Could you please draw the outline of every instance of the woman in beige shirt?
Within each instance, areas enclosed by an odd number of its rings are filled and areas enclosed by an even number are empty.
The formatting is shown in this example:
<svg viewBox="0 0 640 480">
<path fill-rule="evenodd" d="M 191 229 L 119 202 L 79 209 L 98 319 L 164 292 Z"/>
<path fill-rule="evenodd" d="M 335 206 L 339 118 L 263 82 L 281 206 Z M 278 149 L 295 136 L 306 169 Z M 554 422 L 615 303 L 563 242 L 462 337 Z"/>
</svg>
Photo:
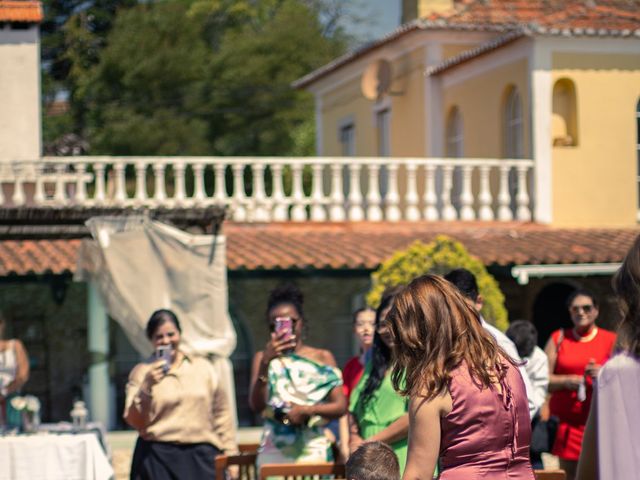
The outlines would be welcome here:
<svg viewBox="0 0 640 480">
<path fill-rule="evenodd" d="M 157 480 L 180 478 L 215 478 L 214 457 L 221 453 L 233 453 L 237 451 L 235 427 L 226 392 L 213 367 L 207 359 L 187 354 L 179 349 L 181 330 L 177 316 L 171 310 L 156 310 L 148 321 L 146 334 L 158 352 L 168 347 L 168 356 L 161 358 L 156 355 L 134 367 L 130 375 L 126 390 L 124 420 L 139 432 L 132 462 L 131 479 L 140 480 L 152 479 Z"/>
</svg>

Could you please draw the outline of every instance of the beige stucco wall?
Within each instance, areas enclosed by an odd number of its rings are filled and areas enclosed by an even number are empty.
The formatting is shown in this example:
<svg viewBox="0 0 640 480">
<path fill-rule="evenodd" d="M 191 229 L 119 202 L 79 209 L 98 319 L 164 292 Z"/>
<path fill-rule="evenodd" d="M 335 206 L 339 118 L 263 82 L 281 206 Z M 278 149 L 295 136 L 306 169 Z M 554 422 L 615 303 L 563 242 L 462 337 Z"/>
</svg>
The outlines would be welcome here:
<svg viewBox="0 0 640 480">
<path fill-rule="evenodd" d="M 464 143 L 464 157 L 499 158 L 503 157 L 503 107 L 506 93 L 510 87 L 517 87 L 522 103 L 523 129 L 523 149 L 525 157 L 531 158 L 530 123 L 530 109 L 527 59 L 519 59 L 473 77 L 463 82 L 443 88 L 443 109 L 441 113 L 443 119 L 447 118 L 449 112 L 454 106 L 458 107 L 462 116 Z"/>
<path fill-rule="evenodd" d="M 27 30 L 0 30 L 0 163 L 12 160 L 37 160 L 41 154 L 40 115 L 40 60 L 38 27 L 32 27 Z"/>
<path fill-rule="evenodd" d="M 424 49 L 420 47 L 400 57 L 392 62 L 394 75 L 389 94 L 384 97 L 378 106 L 386 105 L 390 108 L 391 116 L 390 149 L 393 156 L 425 155 L 424 134 L 425 109 L 424 104 Z M 375 117 L 377 105 L 375 101 L 366 99 L 361 92 L 361 76 L 355 77 L 321 96 L 322 136 L 322 150 L 324 155 L 329 156 L 340 155 L 339 128 L 346 121 L 352 121 L 355 126 L 355 150 L 357 156 L 378 156 L 378 144 Z"/>
<path fill-rule="evenodd" d="M 635 55 L 556 53 L 553 57 L 552 81 L 567 78 L 574 82 L 576 92 L 578 140 L 577 146 L 553 147 L 552 154 L 553 202 L 553 224 L 564 226 L 633 226 L 637 224 L 636 216 L 638 207 L 636 108 L 640 95 L 640 54 Z"/>
</svg>

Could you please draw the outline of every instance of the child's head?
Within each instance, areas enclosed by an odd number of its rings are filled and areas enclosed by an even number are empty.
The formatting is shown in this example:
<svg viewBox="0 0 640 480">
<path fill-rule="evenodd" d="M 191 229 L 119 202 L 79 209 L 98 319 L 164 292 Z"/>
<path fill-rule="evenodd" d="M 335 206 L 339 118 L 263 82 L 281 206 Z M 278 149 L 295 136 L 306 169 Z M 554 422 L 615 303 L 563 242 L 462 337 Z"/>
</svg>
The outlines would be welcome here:
<svg viewBox="0 0 640 480">
<path fill-rule="evenodd" d="M 399 480 L 400 476 L 398 458 L 391 448 L 382 442 L 368 442 L 361 445 L 349 458 L 346 464 L 346 476 L 348 480 Z"/>
</svg>

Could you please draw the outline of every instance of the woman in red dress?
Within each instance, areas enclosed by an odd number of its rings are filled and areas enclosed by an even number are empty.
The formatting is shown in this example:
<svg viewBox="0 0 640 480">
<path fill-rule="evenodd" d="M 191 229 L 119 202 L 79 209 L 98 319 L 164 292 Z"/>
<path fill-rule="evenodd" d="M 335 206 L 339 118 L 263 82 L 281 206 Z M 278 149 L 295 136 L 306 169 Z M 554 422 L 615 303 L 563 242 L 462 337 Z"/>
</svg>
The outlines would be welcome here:
<svg viewBox="0 0 640 480">
<path fill-rule="evenodd" d="M 550 376 L 548 389 L 551 394 L 550 413 L 558 417 L 559 424 L 552 453 L 560 458 L 560 467 L 566 471 L 568 480 L 574 479 L 585 427 L 590 407 L 593 383 L 600 368 L 611 356 L 616 340 L 615 333 L 597 327 L 595 323 L 599 313 L 597 300 L 591 293 L 580 289 L 570 296 L 567 303 L 574 327 L 555 331 L 551 336 L 545 348 L 549 361 Z"/>
</svg>

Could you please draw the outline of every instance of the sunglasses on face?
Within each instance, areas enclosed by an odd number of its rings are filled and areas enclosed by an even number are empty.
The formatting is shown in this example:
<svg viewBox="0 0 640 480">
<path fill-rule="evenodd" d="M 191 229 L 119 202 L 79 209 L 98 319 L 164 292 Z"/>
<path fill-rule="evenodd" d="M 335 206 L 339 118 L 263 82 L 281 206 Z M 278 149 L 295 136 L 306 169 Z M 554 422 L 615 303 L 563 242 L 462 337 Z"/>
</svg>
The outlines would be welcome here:
<svg viewBox="0 0 640 480">
<path fill-rule="evenodd" d="M 576 306 L 572 306 L 570 309 L 571 313 L 578 313 L 583 310 L 587 314 L 592 312 L 595 306 L 591 305 L 578 305 Z"/>
</svg>

